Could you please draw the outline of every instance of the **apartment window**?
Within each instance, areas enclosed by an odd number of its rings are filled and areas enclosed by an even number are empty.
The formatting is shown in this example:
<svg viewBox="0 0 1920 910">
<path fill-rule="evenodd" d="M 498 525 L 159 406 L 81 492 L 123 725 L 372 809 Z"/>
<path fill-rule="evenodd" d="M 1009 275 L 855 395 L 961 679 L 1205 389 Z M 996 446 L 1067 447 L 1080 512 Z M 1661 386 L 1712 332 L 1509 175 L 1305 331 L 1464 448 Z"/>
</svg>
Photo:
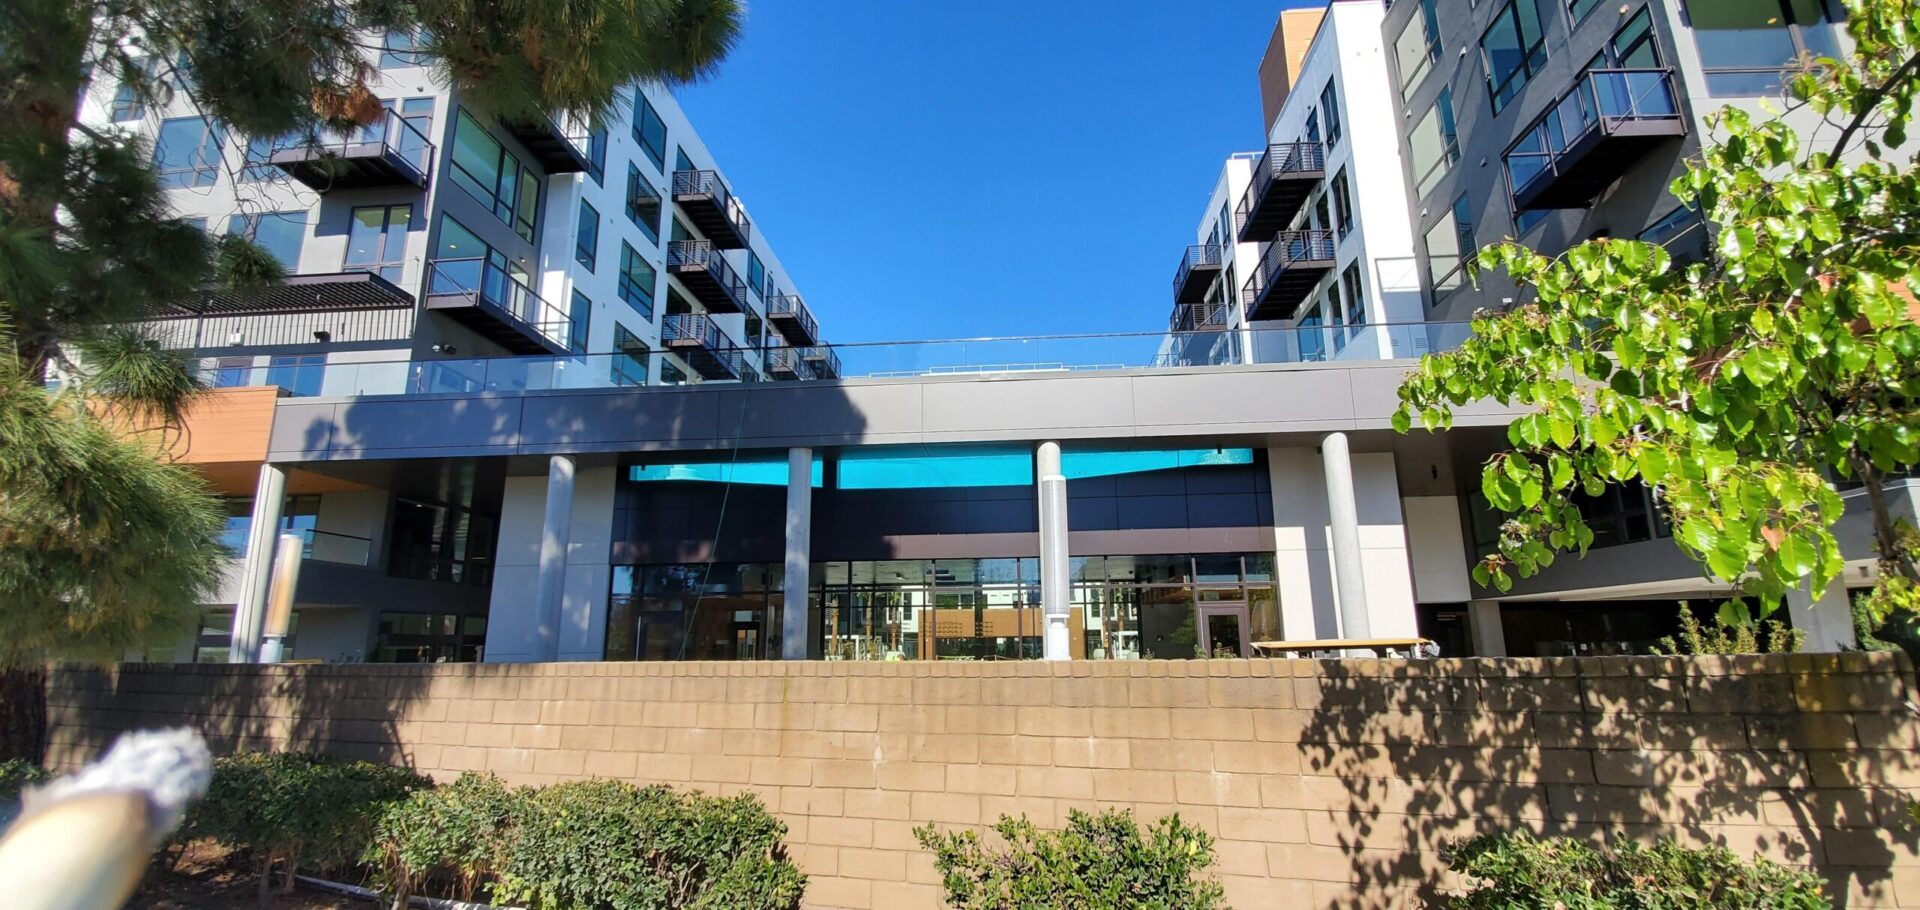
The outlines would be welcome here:
<svg viewBox="0 0 1920 910">
<path fill-rule="evenodd" d="M 384 34 L 378 68 L 385 69 L 425 66 L 429 63 L 428 55 L 419 51 L 419 36 L 416 32 L 389 30 Z"/>
<path fill-rule="evenodd" d="M 498 516 L 478 514 L 466 508 L 396 496 L 389 537 L 389 574 L 396 577 L 485 586 L 491 582 L 494 550 L 498 526 Z"/>
<path fill-rule="evenodd" d="M 1359 261 L 1347 265 L 1341 276 L 1341 289 L 1346 301 L 1345 322 L 1351 326 L 1365 325 L 1367 321 L 1366 304 Z"/>
<path fill-rule="evenodd" d="M 208 230 L 208 219 L 203 216 L 195 216 L 193 217 L 184 217 L 179 219 L 181 223 L 192 227 L 204 233 Z"/>
<path fill-rule="evenodd" d="M 1601 5 L 1605 0 L 1568 0 L 1568 9 L 1571 20 L 1577 24 L 1584 20 L 1586 16 Z"/>
<path fill-rule="evenodd" d="M 664 169 L 667 140 L 667 126 L 641 90 L 635 88 L 634 93 L 634 108 L 632 120 L 632 137 L 658 169 Z"/>
<path fill-rule="evenodd" d="M 1536 0 L 1507 0 L 1480 41 L 1487 72 L 1493 112 L 1500 112 L 1545 64 L 1546 56 L 1541 17 Z"/>
<path fill-rule="evenodd" d="M 654 295 L 657 272 L 653 266 L 623 241 L 621 266 L 617 281 L 617 292 L 619 297 L 630 304 L 640 314 L 651 321 L 654 313 Z"/>
<path fill-rule="evenodd" d="M 1395 43 L 1395 55 L 1399 70 L 1401 94 L 1403 101 L 1411 96 L 1439 58 L 1440 45 L 1436 6 L 1438 0 L 1419 0 L 1419 8 L 1403 28 Z"/>
<path fill-rule="evenodd" d="M 412 206 L 408 204 L 360 207 L 352 210 L 345 263 L 346 270 L 372 272 L 389 281 L 397 283 L 403 282 L 407 233 L 411 225 Z"/>
<path fill-rule="evenodd" d="M 592 301 L 577 288 L 572 291 L 569 312 L 568 344 L 570 352 L 577 355 L 586 353 L 589 341 L 589 334 Z"/>
<path fill-rule="evenodd" d="M 1294 334 L 1301 361 L 1306 362 L 1320 361 L 1325 359 L 1325 344 L 1322 315 L 1318 301 L 1310 301 L 1308 307 L 1296 321 Z"/>
<path fill-rule="evenodd" d="M 1644 7 L 1619 28 L 1611 38 L 1606 48 L 1587 64 L 1587 69 L 1652 69 L 1661 67 L 1660 53 L 1652 31 L 1650 10 Z"/>
<path fill-rule="evenodd" d="M 1716 96 L 1756 96 L 1776 94 L 1782 89 L 1782 73 L 1804 54 L 1839 57 L 1837 35 L 1842 14 L 1825 0 L 1685 0 L 1684 12 L 1699 53 L 1709 93 Z"/>
<path fill-rule="evenodd" d="M 659 240 L 659 224 L 663 210 L 662 196 L 638 170 L 635 166 L 629 164 L 625 209 L 627 216 L 649 240 L 657 244 Z"/>
<path fill-rule="evenodd" d="M 463 110 L 458 113 L 452 151 L 452 180 L 481 202 L 525 240 L 533 241 L 539 198 L 539 179 L 535 172 L 521 163 L 468 114 Z"/>
<path fill-rule="evenodd" d="M 228 220 L 228 234 L 241 236 L 267 251 L 290 272 L 298 270 L 301 250 L 306 234 L 306 210 L 285 212 L 233 215 Z"/>
<path fill-rule="evenodd" d="M 249 138 L 243 157 L 243 165 L 240 176 L 241 182 L 258 182 L 272 179 L 279 171 L 270 164 L 271 155 L 278 142 L 277 137 L 254 136 Z"/>
<path fill-rule="evenodd" d="M 660 384 L 665 385 L 683 385 L 688 383 L 687 374 L 682 370 L 670 362 L 662 360 L 660 374 Z"/>
<path fill-rule="evenodd" d="M 1415 126 L 1409 136 L 1411 172 L 1415 175 L 1416 196 L 1423 199 L 1448 172 L 1459 156 L 1456 129 L 1450 89 L 1443 89 L 1436 98 L 1434 104 Z"/>
<path fill-rule="evenodd" d="M 1352 205 L 1348 177 L 1345 167 L 1333 178 L 1330 191 L 1332 197 L 1338 238 L 1344 239 L 1351 231 L 1353 226 Z"/>
<path fill-rule="evenodd" d="M 110 105 L 110 120 L 118 123 L 140 120 L 144 114 L 135 86 L 130 83 L 121 82 L 117 87 Z"/>
<path fill-rule="evenodd" d="M 754 348 L 759 348 L 763 346 L 764 338 L 764 322 L 756 313 L 748 312 L 744 320 L 744 329 L 747 345 Z"/>
<path fill-rule="evenodd" d="M 642 386 L 646 384 L 650 351 L 646 343 L 624 326 L 616 322 L 613 341 L 614 356 L 610 357 L 610 378 L 614 386 Z"/>
<path fill-rule="evenodd" d="M 292 397 L 317 397 L 321 392 L 326 359 L 321 353 L 300 355 L 276 355 L 270 359 L 266 381 L 268 386 L 276 386 L 286 391 Z"/>
<path fill-rule="evenodd" d="M 604 173 L 607 152 L 608 134 L 604 127 L 595 127 L 588 133 L 587 175 L 598 185 L 603 185 Z"/>
<path fill-rule="evenodd" d="M 1545 220 L 1550 211 L 1543 209 L 1513 212 L 1514 230 L 1517 235 L 1523 235 L 1540 223 Z"/>
<path fill-rule="evenodd" d="M 766 270 L 764 264 L 757 254 L 749 250 L 748 262 L 747 284 L 757 296 L 763 296 L 766 278 Z"/>
<path fill-rule="evenodd" d="M 1305 126 L 1306 140 L 1311 143 L 1318 144 L 1323 140 L 1318 110 L 1314 109 L 1309 112 Z"/>
<path fill-rule="evenodd" d="M 1426 232 L 1425 243 L 1427 250 L 1429 278 L 1433 289 L 1432 302 L 1437 305 L 1444 297 L 1464 283 L 1468 255 L 1474 251 L 1473 231 L 1467 197 L 1462 196 L 1447 213 Z"/>
<path fill-rule="evenodd" d="M 161 186 L 167 188 L 202 187 L 211 186 L 217 181 L 222 160 L 221 150 L 224 144 L 224 130 L 201 117 L 171 118 L 162 122 L 155 144 L 155 166 Z"/>
<path fill-rule="evenodd" d="M 435 110 L 435 100 L 431 97 L 416 97 L 402 100 L 398 107 L 400 118 L 410 128 L 400 128 L 398 136 L 389 138 L 389 144 L 408 156 L 408 160 L 425 169 L 428 165 L 426 152 L 429 136 L 433 136 L 433 122 Z M 384 137 L 387 123 L 383 120 L 378 128 L 370 130 L 369 139 L 377 140 Z M 382 101 L 382 107 L 389 111 L 395 110 L 394 101 Z"/>
<path fill-rule="evenodd" d="M 697 169 L 690 156 L 688 156 L 683 147 L 676 146 L 675 153 L 675 171 L 688 171 Z"/>
<path fill-rule="evenodd" d="M 599 212 L 591 205 L 582 199 L 577 220 L 575 257 L 577 262 L 582 265 L 590 272 L 596 267 L 599 232 Z"/>
<path fill-rule="evenodd" d="M 1313 215 L 1310 223 L 1310 227 L 1317 230 L 1333 230 L 1333 224 L 1330 212 L 1330 192 L 1322 192 L 1315 197 Z"/>
<path fill-rule="evenodd" d="M 212 385 L 216 388 L 244 387 L 250 385 L 255 358 L 248 356 L 221 357 L 216 361 Z"/>
<path fill-rule="evenodd" d="M 1326 142 L 1329 149 L 1337 147 L 1342 137 L 1342 123 L 1337 88 L 1337 77 L 1330 77 L 1320 96 L 1320 110 L 1325 118 Z"/>
</svg>

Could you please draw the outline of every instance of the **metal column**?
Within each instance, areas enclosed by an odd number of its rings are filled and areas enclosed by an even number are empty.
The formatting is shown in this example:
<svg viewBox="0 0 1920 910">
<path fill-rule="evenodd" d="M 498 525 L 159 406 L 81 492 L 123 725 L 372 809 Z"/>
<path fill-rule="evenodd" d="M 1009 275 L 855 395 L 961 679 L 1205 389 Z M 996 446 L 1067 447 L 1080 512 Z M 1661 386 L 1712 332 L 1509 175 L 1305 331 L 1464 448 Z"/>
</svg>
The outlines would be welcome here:
<svg viewBox="0 0 1920 910">
<path fill-rule="evenodd" d="M 554 455 L 550 459 L 535 595 L 535 647 L 533 651 L 536 660 L 553 661 L 558 659 L 560 626 L 562 621 L 566 562 L 570 538 L 576 467 L 574 457 L 567 455 Z"/>
<path fill-rule="evenodd" d="M 1036 460 L 1041 596 L 1044 623 L 1043 656 L 1045 660 L 1069 660 L 1071 655 L 1069 620 L 1070 604 L 1067 499 L 1059 443 L 1043 442 L 1037 447 Z"/>
<path fill-rule="evenodd" d="M 1327 435 L 1322 441 L 1321 448 L 1329 510 L 1332 550 L 1341 625 L 1341 637 L 1352 639 L 1371 638 L 1371 633 L 1351 462 L 1347 437 L 1338 432 Z"/>
<path fill-rule="evenodd" d="M 254 663 L 259 657 L 273 560 L 284 504 L 287 475 L 285 468 L 272 464 L 262 464 L 256 484 L 239 600 L 234 614 L 228 661 L 234 663 Z"/>
<path fill-rule="evenodd" d="M 809 612 L 812 449 L 804 447 L 789 448 L 785 532 L 785 556 L 783 586 L 783 607 L 781 627 L 781 659 L 806 660 L 811 637 Z"/>
</svg>

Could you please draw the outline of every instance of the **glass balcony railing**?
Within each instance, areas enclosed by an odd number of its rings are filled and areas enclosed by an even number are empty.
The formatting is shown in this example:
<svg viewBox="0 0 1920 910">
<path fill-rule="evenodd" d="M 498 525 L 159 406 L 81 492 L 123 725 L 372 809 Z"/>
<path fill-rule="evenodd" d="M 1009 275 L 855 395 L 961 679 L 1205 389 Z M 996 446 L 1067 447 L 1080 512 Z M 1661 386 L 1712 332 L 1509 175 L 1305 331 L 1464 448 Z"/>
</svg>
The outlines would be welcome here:
<svg viewBox="0 0 1920 910">
<path fill-rule="evenodd" d="M 1331 362 L 1353 363 L 1410 358 L 1455 348 L 1470 334 L 1468 322 L 1358 325 L 1234 330 L 1242 353 L 1217 357 L 1202 352 L 1224 350 L 1214 343 L 1222 331 L 1047 336 L 824 345 L 799 349 L 821 378 L 892 378 L 934 376 L 1032 374 L 1185 368 L 1257 368 L 1262 365 Z M 648 353 L 409 360 L 325 364 L 319 383 L 319 397 L 500 393 L 633 388 L 616 377 L 630 374 L 633 358 L 681 356 L 663 349 Z M 617 361 L 629 372 L 613 370 Z"/>
<path fill-rule="evenodd" d="M 1547 184 L 1568 175 L 1579 160 L 1606 151 L 1582 145 L 1584 139 L 1595 134 L 1608 135 L 1630 128 L 1657 125 L 1660 134 L 1684 130 L 1684 120 L 1670 69 L 1597 69 L 1586 72 L 1504 156 L 1511 187 L 1517 199 L 1535 195 Z M 1617 161 L 1606 162 L 1605 173 L 1611 174 Z M 1608 157 L 1619 158 L 1617 151 Z"/>
</svg>

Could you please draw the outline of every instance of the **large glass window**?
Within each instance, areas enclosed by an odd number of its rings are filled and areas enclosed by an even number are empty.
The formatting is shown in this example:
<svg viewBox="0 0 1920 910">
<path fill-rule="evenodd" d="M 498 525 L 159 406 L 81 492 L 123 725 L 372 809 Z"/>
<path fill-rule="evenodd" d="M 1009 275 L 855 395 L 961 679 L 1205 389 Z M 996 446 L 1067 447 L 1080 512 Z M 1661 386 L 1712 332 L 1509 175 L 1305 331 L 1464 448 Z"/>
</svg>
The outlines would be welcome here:
<svg viewBox="0 0 1920 910">
<path fill-rule="evenodd" d="M 1705 72 L 1709 93 L 1720 96 L 1754 96 L 1774 94 L 1781 90 L 1783 72 L 1804 54 L 1836 57 L 1839 10 L 1823 0 L 1685 0 L 1685 11 Z"/>
<path fill-rule="evenodd" d="M 347 251 L 344 264 L 347 270 L 372 272 L 390 281 L 398 283 L 404 280 L 407 233 L 411 226 L 411 204 L 359 207 L 352 211 Z"/>
<path fill-rule="evenodd" d="M 748 258 L 747 285 L 757 295 L 763 295 L 767 276 L 764 263 L 756 253 L 749 251 Z"/>
<path fill-rule="evenodd" d="M 229 218 L 227 233 L 244 237 L 267 251 L 290 272 L 298 270 L 301 250 L 306 235 L 307 211 L 299 211 L 234 215 Z"/>
<path fill-rule="evenodd" d="M 659 226 L 663 211 L 662 195 L 633 165 L 629 163 L 625 209 L 627 217 L 651 241 L 657 244 L 659 240 Z"/>
<path fill-rule="evenodd" d="M 634 100 L 632 122 L 632 137 L 658 169 L 664 169 L 667 144 L 667 127 L 663 120 L 642 91 L 636 88 L 633 94 Z"/>
<path fill-rule="evenodd" d="M 643 339 L 616 321 L 613 338 L 614 356 L 610 357 L 610 378 L 613 386 L 644 386 L 647 382 L 650 349 Z"/>
<path fill-rule="evenodd" d="M 608 142 L 608 134 L 604 127 L 596 126 L 589 131 L 587 157 L 588 165 L 586 173 L 597 185 L 603 184 Z"/>
<path fill-rule="evenodd" d="M 243 155 L 243 165 L 240 176 L 242 182 L 258 182 L 271 179 L 278 174 L 278 170 L 270 162 L 272 153 L 279 140 L 275 137 L 256 136 L 249 139 Z"/>
<path fill-rule="evenodd" d="M 1536 0 L 1508 0 L 1496 15 L 1480 42 L 1487 71 L 1493 112 L 1499 113 L 1544 65 L 1547 59 L 1541 17 Z"/>
<path fill-rule="evenodd" d="M 533 241 L 538 205 L 540 179 L 534 171 L 522 164 L 465 111 L 460 111 L 457 118 L 452 153 L 452 180 L 471 194 L 524 239 Z"/>
<path fill-rule="evenodd" d="M 1346 304 L 1345 321 L 1348 326 L 1360 326 L 1367 323 L 1366 300 L 1359 263 L 1357 261 L 1348 265 L 1341 275 L 1340 288 Z"/>
<path fill-rule="evenodd" d="M 617 278 L 617 294 L 650 322 L 653 317 L 657 270 L 630 246 L 623 241 L 620 272 Z"/>
<path fill-rule="evenodd" d="M 597 250 L 599 235 L 599 212 L 591 205 L 582 199 L 577 219 L 575 260 L 590 272 L 594 270 L 597 262 Z"/>
<path fill-rule="evenodd" d="M 1331 182 L 1329 191 L 1332 198 L 1338 238 L 1344 239 L 1353 229 L 1353 208 L 1347 170 L 1343 167 Z"/>
<path fill-rule="evenodd" d="M 570 352 L 577 355 L 586 353 L 588 345 L 592 300 L 576 287 L 572 292 L 569 313 L 569 322 L 568 343 Z"/>
<path fill-rule="evenodd" d="M 379 61 L 379 68 L 384 69 L 425 66 L 429 64 L 430 58 L 424 53 L 419 51 L 419 35 L 411 31 L 390 30 L 384 33 Z"/>
<path fill-rule="evenodd" d="M 1438 0 L 1419 0 L 1419 8 L 1403 28 L 1395 43 L 1395 55 L 1398 66 L 1402 100 L 1409 98 L 1432 69 L 1439 56 L 1439 34 L 1436 8 Z"/>
<path fill-rule="evenodd" d="M 405 497 L 396 497 L 391 522 L 389 572 L 391 576 L 484 586 L 491 582 L 498 521 L 496 516 L 479 514 L 467 508 Z"/>
<path fill-rule="evenodd" d="M 217 181 L 221 165 L 225 130 L 200 117 L 171 118 L 162 122 L 155 144 L 155 168 L 162 187 L 174 188 L 211 186 Z"/>
<path fill-rule="evenodd" d="M 280 387 L 293 397 L 312 397 L 320 394 L 324 375 L 326 355 L 310 354 L 306 355 L 276 355 L 271 358 L 267 374 L 267 385 Z"/>
<path fill-rule="evenodd" d="M 1428 271 L 1433 293 L 1432 301 L 1436 304 L 1449 293 L 1463 284 L 1466 273 L 1467 256 L 1474 251 L 1473 231 L 1467 197 L 1463 196 L 1458 199 L 1449 212 L 1431 227 L 1425 235 L 1428 259 Z"/>
<path fill-rule="evenodd" d="M 131 83 L 122 82 L 117 85 L 115 94 L 112 99 L 109 111 L 111 120 L 117 123 L 135 121 L 143 117 L 144 111 L 135 88 Z"/>
<path fill-rule="evenodd" d="M 1451 99 L 1450 89 L 1442 89 L 1433 105 L 1415 126 L 1409 136 L 1411 159 L 1411 172 L 1414 176 L 1417 196 L 1424 198 L 1446 175 L 1459 156 L 1454 115 Z"/>
<path fill-rule="evenodd" d="M 1338 146 L 1342 136 L 1342 121 L 1337 88 L 1337 77 L 1330 77 L 1320 96 L 1320 111 L 1324 118 L 1324 125 L 1326 132 L 1326 145 L 1329 150 Z"/>
</svg>

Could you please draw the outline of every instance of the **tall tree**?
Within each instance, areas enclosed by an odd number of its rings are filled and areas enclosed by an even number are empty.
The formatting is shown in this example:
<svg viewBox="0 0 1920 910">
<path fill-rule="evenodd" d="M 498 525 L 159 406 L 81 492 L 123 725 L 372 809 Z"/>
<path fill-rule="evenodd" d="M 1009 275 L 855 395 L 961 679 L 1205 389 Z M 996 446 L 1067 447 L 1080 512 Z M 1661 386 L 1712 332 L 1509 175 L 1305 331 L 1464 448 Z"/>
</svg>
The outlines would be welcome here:
<svg viewBox="0 0 1920 910">
<path fill-rule="evenodd" d="M 1849 0 L 1848 27 L 1857 49 L 1845 59 L 1811 59 L 1790 81 L 1791 108 L 1824 124 L 1805 142 L 1781 115 L 1758 119 L 1732 107 L 1711 117 L 1717 136 L 1670 190 L 1712 222 L 1714 244 L 1706 261 L 1676 269 L 1665 248 L 1629 239 L 1590 240 L 1553 259 L 1509 242 L 1479 252 L 1480 269 L 1505 269 L 1534 299 L 1505 313 L 1476 313 L 1472 337 L 1456 351 L 1428 356 L 1402 386 L 1396 429 L 1447 427 L 1455 406 L 1486 398 L 1536 409 L 1508 427 L 1510 448 L 1484 465 L 1480 488 L 1494 507 L 1508 514 L 1497 549 L 1474 568 L 1475 581 L 1503 591 L 1569 550 L 1583 552 L 1594 540 L 1574 497 L 1638 479 L 1653 491 L 1679 546 L 1712 576 L 1738 588 L 1769 614 L 1788 590 L 1810 585 L 1816 597 L 1844 568 L 1833 529 L 1845 506 L 1832 481 L 1850 478 L 1864 485 L 1881 571 L 1873 602 L 1881 612 L 1916 606 L 1919 577 L 1911 534 L 1885 500 L 1883 478 L 1920 463 L 1920 328 L 1915 325 L 1913 292 L 1920 284 L 1920 179 L 1903 147 L 1920 78 L 1920 9 L 1914 0 Z M 1722 614 L 1731 623 L 1753 620 L 1743 604 Z"/>
<path fill-rule="evenodd" d="M 736 0 L 10 0 L 0 4 L 0 756 L 40 757 L 44 703 L 37 669 L 48 656 L 111 657 L 186 616 L 212 585 L 219 559 L 217 506 L 187 469 L 162 462 L 158 447 L 120 433 L 126 424 L 174 425 L 198 388 L 184 362 L 124 329 L 212 286 L 277 281 L 278 263 L 241 239 L 214 240 L 174 215 L 155 173 L 152 146 L 134 134 L 80 123 L 80 101 L 95 83 L 113 84 L 147 105 L 187 98 L 207 121 L 252 137 L 347 129 L 381 116 L 371 59 L 386 32 L 420 36 L 416 54 L 473 105 L 514 121 L 552 116 L 583 122 L 610 113 L 620 87 L 639 80 L 682 82 L 706 76 L 738 41 L 743 13 Z M 43 387 L 51 366 L 73 366 L 76 352 L 85 367 L 58 393 Z"/>
</svg>

